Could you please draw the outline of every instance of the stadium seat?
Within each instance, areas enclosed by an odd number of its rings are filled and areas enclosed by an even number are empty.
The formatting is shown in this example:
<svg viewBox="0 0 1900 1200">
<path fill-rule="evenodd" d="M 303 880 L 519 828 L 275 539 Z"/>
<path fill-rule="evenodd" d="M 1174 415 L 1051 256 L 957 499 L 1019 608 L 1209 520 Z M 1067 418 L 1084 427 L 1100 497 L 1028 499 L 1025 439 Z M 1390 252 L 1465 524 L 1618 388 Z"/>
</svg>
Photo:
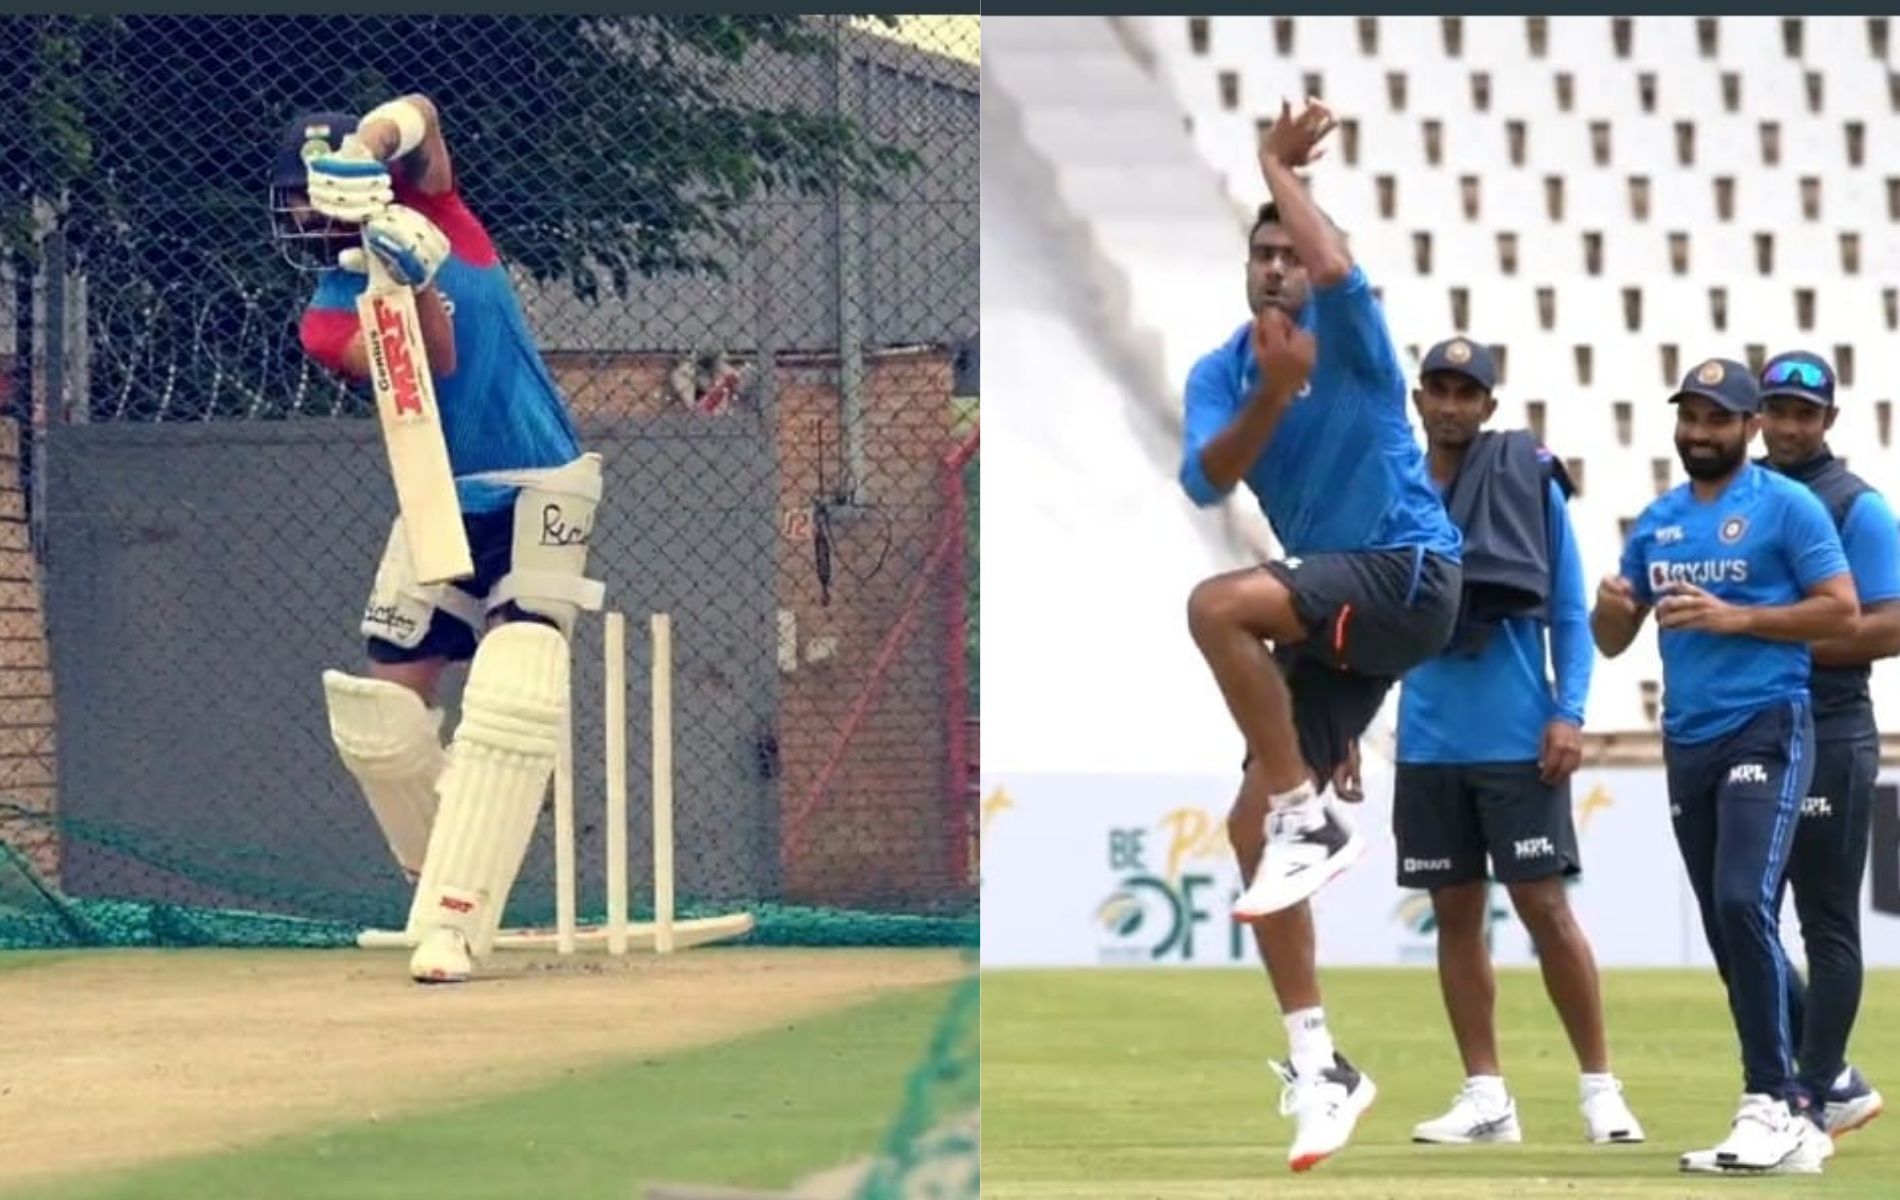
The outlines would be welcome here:
<svg viewBox="0 0 1900 1200">
<path fill-rule="evenodd" d="M 1899 465 L 1890 430 L 1900 391 L 1886 382 L 1885 361 L 1900 331 L 1887 315 L 1900 280 L 1900 122 L 1891 87 L 1900 36 L 1876 56 L 1864 17 L 1799 17 L 1792 45 L 1782 18 L 1631 17 L 1461 18 L 1454 53 L 1441 17 L 1372 19 L 1377 49 L 1363 48 L 1360 18 L 1304 16 L 1274 19 L 1154 17 L 1125 22 L 1157 59 L 1155 74 L 1192 127 L 1191 147 L 1222 181 L 1231 213 L 1245 214 L 1264 197 L 1253 152 L 1254 123 L 1304 91 L 1308 75 L 1357 136 L 1352 156 L 1341 137 L 1313 174 L 1316 193 L 1385 297 L 1385 312 L 1410 374 L 1424 345 L 1458 331 L 1507 348 L 1501 419 L 1541 419 L 1551 445 L 1585 466 L 1586 496 L 1572 509 L 1592 576 L 1610 568 L 1621 546 L 1619 525 L 1654 497 L 1659 462 L 1665 483 L 1680 478 L 1667 395 L 1700 359 L 1801 346 L 1832 356 L 1849 347 L 1856 379 L 1844 384 L 1835 440 L 1861 470 L 1893 473 Z M 1081 129 L 1042 132 L 1076 139 L 1070 157 L 1102 168 L 1136 167 L 1121 195 L 1104 195 L 1106 173 L 1090 189 L 1106 212 L 1167 210 L 1167 159 L 1142 144 L 1171 134 L 1165 121 L 1131 115 L 1125 131 L 1093 143 Z M 1157 326 L 1179 331 L 1232 310 L 1231 299 L 1193 277 L 1209 252 L 1170 253 L 1185 229 L 1128 236 L 1166 284 L 1140 300 Z M 1657 678 L 1649 634 L 1628 656 L 1600 666 L 1589 719 L 1596 728 L 1650 728 L 1642 686 Z M 1900 719 L 1900 679 L 1876 687 L 1884 720 Z M 1842 264 L 1842 235 L 1852 235 L 1858 271 Z M 1430 234 L 1430 264 L 1419 262 L 1416 234 Z M 1403 104 L 1395 109 L 1388 77 L 1403 76 Z M 1551 179 L 1559 180 L 1562 215 L 1551 216 Z M 1633 328 L 1624 300 L 1632 289 L 1641 302 Z M 1161 334 L 1204 345 L 1207 331 Z M 1475 182 L 1476 215 L 1466 216 L 1467 179 Z M 1726 325 L 1715 323 L 1711 292 L 1721 298 Z M 1546 29 L 1541 55 L 1532 44 L 1536 20 Z M 1482 80 L 1489 105 L 1474 102 L 1473 79 Z M 1541 311 L 1546 293 L 1556 309 L 1547 329 Z"/>
</svg>

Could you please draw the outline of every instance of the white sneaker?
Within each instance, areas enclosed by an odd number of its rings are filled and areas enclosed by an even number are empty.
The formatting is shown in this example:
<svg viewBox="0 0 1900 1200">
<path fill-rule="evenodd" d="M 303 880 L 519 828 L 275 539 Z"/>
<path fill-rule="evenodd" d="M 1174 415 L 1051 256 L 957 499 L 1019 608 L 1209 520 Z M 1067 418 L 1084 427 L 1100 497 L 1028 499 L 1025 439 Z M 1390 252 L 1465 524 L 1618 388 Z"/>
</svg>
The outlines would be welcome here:
<svg viewBox="0 0 1900 1200">
<path fill-rule="evenodd" d="M 1370 1108 L 1378 1092 L 1371 1078 L 1353 1067 L 1344 1057 L 1335 1053 L 1335 1065 L 1310 1078 L 1297 1075 L 1288 1064 L 1272 1064 L 1285 1083 L 1280 1103 L 1280 1115 L 1295 1117 L 1296 1131 L 1287 1156 L 1291 1170 L 1303 1173 L 1346 1146 L 1359 1118 Z"/>
<path fill-rule="evenodd" d="M 1234 902 L 1234 919 L 1247 922 L 1287 909 L 1305 900 L 1360 859 L 1366 851 L 1367 841 L 1348 826 L 1322 798 L 1275 811 L 1268 815 L 1268 840 L 1261 863 L 1249 888 Z M 1315 806 L 1325 819 L 1310 828 L 1300 827 Z"/>
<path fill-rule="evenodd" d="M 1835 1153 L 1834 1140 L 1812 1121 L 1804 1117 L 1796 1117 L 1798 1137 L 1796 1148 L 1768 1173 L 1775 1174 L 1822 1174 L 1824 1161 Z"/>
<path fill-rule="evenodd" d="M 1725 1171 L 1716 1163 L 1716 1152 L 1714 1148 L 1688 1152 L 1680 1156 L 1679 1169 L 1686 1173 L 1702 1173 L 1721 1174 Z"/>
<path fill-rule="evenodd" d="M 1618 1081 L 1609 1086 L 1596 1088 L 1582 1095 L 1580 1105 L 1588 1141 L 1593 1144 L 1640 1143 L 1646 1139 L 1642 1128 L 1622 1096 L 1622 1084 Z"/>
<path fill-rule="evenodd" d="M 410 960 L 410 972 L 415 981 L 426 984 L 466 982 L 470 977 L 472 966 L 465 938 L 459 930 L 438 926 L 423 935 Z"/>
<path fill-rule="evenodd" d="M 1468 1081 L 1456 1096 L 1449 1111 L 1442 1116 L 1417 1124 L 1411 1135 L 1415 1143 L 1440 1144 L 1514 1143 L 1522 1142 L 1522 1132 L 1513 1100 L 1506 1093 L 1501 1104 L 1480 1092 Z"/>
<path fill-rule="evenodd" d="M 1714 1169 L 1724 1172 L 1761 1172 L 1777 1166 L 1798 1148 L 1802 1135 L 1799 1125 L 1808 1123 L 1790 1113 L 1786 1103 L 1765 1094 L 1748 1094 L 1743 1096 L 1728 1137 L 1711 1150 L 1685 1154 L 1679 1159 L 1682 1171 L 1705 1171 L 1711 1163 Z"/>
</svg>

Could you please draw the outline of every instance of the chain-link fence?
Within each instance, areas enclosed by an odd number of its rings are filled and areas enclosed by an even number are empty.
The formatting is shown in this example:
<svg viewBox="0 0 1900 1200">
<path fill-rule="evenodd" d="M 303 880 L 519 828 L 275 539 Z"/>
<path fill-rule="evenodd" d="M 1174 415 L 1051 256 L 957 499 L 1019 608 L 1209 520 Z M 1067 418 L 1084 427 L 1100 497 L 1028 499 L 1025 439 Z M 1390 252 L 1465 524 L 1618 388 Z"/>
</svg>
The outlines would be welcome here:
<svg viewBox="0 0 1900 1200">
<path fill-rule="evenodd" d="M 371 398 L 305 353 L 298 327 L 316 280 L 286 264 L 271 236 L 266 190 L 279 133 L 302 111 L 366 109 L 401 94 L 425 93 L 438 110 L 459 192 L 494 242 L 540 354 L 607 477 L 588 567 L 635 630 L 657 611 L 673 614 L 678 887 L 683 911 L 753 905 L 765 940 L 936 940 L 974 937 L 978 47 L 975 18 L 178 18 L 125 16 L 0 19 L 0 94 L 18 99 L 0 134 L 0 159 L 26 172 L 0 186 L 0 636 L 0 837 L 45 886 L 0 889 L 60 903 L 16 906 L 6 942 L 284 940 L 401 921 L 409 891 L 330 741 L 319 678 L 326 667 L 362 671 L 361 612 L 395 509 Z M 597 911 L 604 871 L 600 632 L 584 618 L 575 638 L 575 765 L 583 912 Z M 551 919 L 553 855 L 545 820 L 511 903 L 511 924 Z M 649 854 L 646 722 L 629 729 L 634 862 Z M 649 660 L 637 636 L 627 666 L 639 714 Z"/>
</svg>

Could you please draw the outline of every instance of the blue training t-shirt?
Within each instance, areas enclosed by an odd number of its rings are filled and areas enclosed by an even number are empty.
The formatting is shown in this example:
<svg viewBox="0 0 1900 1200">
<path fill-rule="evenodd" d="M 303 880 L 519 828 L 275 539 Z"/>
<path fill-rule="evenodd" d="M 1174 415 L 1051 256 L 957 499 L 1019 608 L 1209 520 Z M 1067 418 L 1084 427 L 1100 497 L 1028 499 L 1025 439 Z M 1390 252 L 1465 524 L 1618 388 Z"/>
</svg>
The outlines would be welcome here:
<svg viewBox="0 0 1900 1200">
<path fill-rule="evenodd" d="M 1841 528 L 1843 546 L 1854 580 L 1860 603 L 1864 606 L 1900 598 L 1900 526 L 1890 505 L 1880 492 L 1868 489 L 1855 499 Z"/>
<path fill-rule="evenodd" d="M 1549 482 L 1546 528 L 1552 571 L 1548 624 L 1532 616 L 1503 620 L 1478 655 L 1440 654 L 1403 676 L 1397 732 L 1397 762 L 1428 764 L 1534 762 L 1539 756 L 1545 726 L 1556 717 L 1581 727 L 1595 658 L 1582 561 L 1560 484 Z M 1546 633 L 1556 681 L 1554 692 L 1546 665 Z"/>
<path fill-rule="evenodd" d="M 1307 385 L 1287 408 L 1265 450 L 1244 475 L 1288 556 L 1422 547 L 1458 562 L 1463 541 L 1431 482 L 1406 413 L 1407 387 L 1383 316 L 1362 269 L 1356 266 L 1333 288 L 1315 288 L 1298 321 L 1317 341 L 1317 362 Z M 1244 407 L 1260 381 L 1247 323 L 1195 365 L 1186 383 L 1182 486 L 1197 505 L 1208 506 L 1224 498 L 1202 469 L 1201 451 Z"/>
<path fill-rule="evenodd" d="M 1841 540 L 1824 506 L 1805 485 L 1748 462 L 1717 499 L 1699 502 L 1686 482 L 1651 503 L 1638 518 L 1622 555 L 1621 570 L 1641 604 L 1655 606 L 1665 582 L 1685 579 L 1730 604 L 1762 607 L 1795 604 L 1814 586 L 1850 570 Z M 1664 679 L 1664 734 L 1673 743 L 1698 743 L 1722 736 L 1773 705 L 1806 697 L 1812 656 L 1805 644 L 1696 631 L 1658 629 Z"/>
<path fill-rule="evenodd" d="M 437 195 L 417 192 L 396 172 L 396 199 L 432 220 L 446 235 L 452 251 L 434 281 L 449 310 L 456 345 L 456 369 L 452 375 L 433 379 L 461 510 L 468 513 L 495 512 L 511 505 L 518 488 L 464 477 L 481 472 L 557 467 L 579 457 L 579 439 L 558 388 L 538 352 L 507 275 L 484 228 L 454 189 Z M 344 351 L 360 325 L 354 305 L 368 284 L 367 276 L 333 268 L 324 271 L 300 323 L 301 340 L 309 354 L 340 373 Z"/>
</svg>

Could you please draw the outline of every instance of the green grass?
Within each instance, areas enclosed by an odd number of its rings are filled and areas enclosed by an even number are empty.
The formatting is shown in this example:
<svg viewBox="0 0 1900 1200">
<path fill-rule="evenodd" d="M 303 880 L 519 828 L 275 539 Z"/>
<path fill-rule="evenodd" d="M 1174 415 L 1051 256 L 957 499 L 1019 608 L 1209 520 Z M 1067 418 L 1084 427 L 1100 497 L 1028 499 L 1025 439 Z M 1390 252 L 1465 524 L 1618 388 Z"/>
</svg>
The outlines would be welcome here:
<svg viewBox="0 0 1900 1200">
<path fill-rule="evenodd" d="M 193 1158 L 6 1195 L 15 1200 L 198 1200 L 210 1197 L 268 1197 L 272 1200 L 520 1200 L 527 1197 L 628 1200 L 653 1181 L 694 1182 L 740 1187 L 786 1187 L 803 1175 L 876 1152 L 902 1100 L 906 1076 L 921 1057 L 950 989 L 931 986 L 711 1048 L 581 1072 L 536 1090 L 377 1124 L 350 1125 L 223 1155 Z M 520 1036 L 534 1037 L 531 1021 Z"/>
<path fill-rule="evenodd" d="M 1304 1177 L 1290 1174 L 1284 1161 L 1291 1123 L 1277 1115 L 1279 1088 L 1265 1061 L 1285 1056 L 1285 1035 L 1265 980 L 1253 971 L 992 972 L 983 976 L 983 1195 L 996 1200 L 1192 1200 L 1273 1195 L 1408 1200 L 1501 1196 L 1594 1198 L 1731 1196 L 1900 1197 L 1900 1118 L 1890 1115 L 1844 1140 L 1823 1177 L 1702 1180 L 1676 1171 L 1679 1152 L 1711 1145 L 1724 1136 L 1740 1090 L 1738 1049 L 1714 972 L 1607 972 L 1603 984 L 1614 1065 L 1650 1139 L 1642 1147 L 1584 1145 L 1576 1105 L 1576 1066 L 1535 971 L 1500 972 L 1498 1015 L 1504 1070 L 1519 1107 L 1528 1141 L 1516 1147 L 1428 1147 L 1409 1144 L 1411 1124 L 1444 1110 L 1462 1078 L 1433 973 L 1419 970 L 1332 970 L 1324 973 L 1328 1017 L 1342 1050 L 1377 1080 L 1381 1095 L 1347 1150 Z M 1852 1056 L 1875 1081 L 1900 1089 L 1900 972 L 1870 972 Z"/>
</svg>

